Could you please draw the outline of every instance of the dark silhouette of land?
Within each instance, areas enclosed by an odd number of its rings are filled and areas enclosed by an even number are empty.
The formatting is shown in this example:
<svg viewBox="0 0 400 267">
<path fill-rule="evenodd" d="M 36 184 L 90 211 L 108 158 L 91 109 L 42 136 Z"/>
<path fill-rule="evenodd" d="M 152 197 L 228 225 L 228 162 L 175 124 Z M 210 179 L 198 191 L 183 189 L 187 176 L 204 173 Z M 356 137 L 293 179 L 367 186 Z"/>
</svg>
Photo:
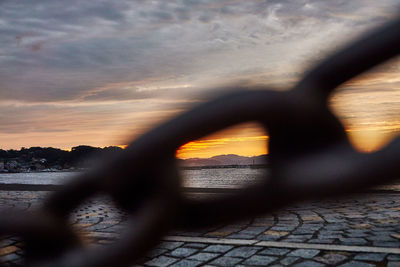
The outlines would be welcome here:
<svg viewBox="0 0 400 267">
<path fill-rule="evenodd" d="M 103 148 L 81 145 L 72 148 L 70 151 L 49 147 L 44 148 L 40 147 L 22 148 L 19 150 L 4 150 L 0 149 L 0 172 L 12 172 L 33 171 L 54 170 L 52 171 L 61 170 L 72 170 L 90 167 L 96 159 L 123 150 L 119 147 L 111 146 Z"/>
<path fill-rule="evenodd" d="M 45 171 L 77 170 L 91 167 L 99 158 L 106 157 L 112 154 L 122 151 L 121 147 L 111 146 L 102 148 L 83 145 L 72 147 L 71 151 L 48 147 L 40 147 L 22 148 L 19 150 L 4 150 L 0 149 L 0 172 L 16 172 Z M 178 160 L 181 166 L 188 169 L 207 168 L 229 168 L 248 167 L 261 168 L 267 166 L 267 155 L 263 155 L 250 157 L 229 154 L 227 155 L 220 155 L 209 158 L 198 158 L 180 159 Z"/>
</svg>

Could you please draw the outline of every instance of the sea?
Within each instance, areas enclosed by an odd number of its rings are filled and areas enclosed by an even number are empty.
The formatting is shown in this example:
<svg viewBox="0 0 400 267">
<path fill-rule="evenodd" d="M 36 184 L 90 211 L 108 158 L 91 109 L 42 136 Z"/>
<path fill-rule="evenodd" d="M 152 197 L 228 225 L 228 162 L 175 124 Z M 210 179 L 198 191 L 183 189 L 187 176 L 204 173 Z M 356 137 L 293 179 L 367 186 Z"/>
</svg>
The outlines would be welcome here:
<svg viewBox="0 0 400 267">
<path fill-rule="evenodd" d="M 183 185 L 184 187 L 205 188 L 239 188 L 258 181 L 260 179 L 267 174 L 268 170 L 266 169 L 240 168 L 209 168 L 205 169 L 185 169 L 181 170 L 181 174 Z M 64 184 L 73 179 L 80 173 L 78 172 L 66 172 L 62 171 L 60 172 L 40 172 L 18 173 L 0 173 L 0 184 L 26 184 L 49 185 L 59 185 Z"/>
<path fill-rule="evenodd" d="M 199 188 L 240 188 L 258 181 L 268 175 L 268 169 L 260 168 L 205 168 L 203 169 L 185 169 L 181 170 L 181 174 L 184 187 Z M 80 173 L 78 172 L 32 172 L 28 173 L 0 173 L 0 184 L 26 184 L 49 185 L 57 185 L 64 184 L 73 179 Z M 390 184 L 377 187 L 376 189 L 380 189 L 394 191 L 400 191 L 400 180 Z"/>
</svg>

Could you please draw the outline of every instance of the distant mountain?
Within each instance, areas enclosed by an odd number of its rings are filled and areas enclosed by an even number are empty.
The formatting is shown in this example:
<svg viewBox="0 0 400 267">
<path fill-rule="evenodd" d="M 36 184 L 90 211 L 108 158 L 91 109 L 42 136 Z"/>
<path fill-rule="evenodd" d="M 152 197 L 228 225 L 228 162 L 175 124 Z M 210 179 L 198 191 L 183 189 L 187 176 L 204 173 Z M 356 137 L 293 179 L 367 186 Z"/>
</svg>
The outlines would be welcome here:
<svg viewBox="0 0 400 267">
<path fill-rule="evenodd" d="M 230 165 L 245 165 L 262 164 L 266 164 L 268 159 L 267 160 L 268 155 L 264 155 L 249 157 L 232 154 L 222 155 L 214 156 L 210 158 L 192 158 L 186 159 L 181 161 L 184 167 L 201 166 L 209 166 Z"/>
</svg>

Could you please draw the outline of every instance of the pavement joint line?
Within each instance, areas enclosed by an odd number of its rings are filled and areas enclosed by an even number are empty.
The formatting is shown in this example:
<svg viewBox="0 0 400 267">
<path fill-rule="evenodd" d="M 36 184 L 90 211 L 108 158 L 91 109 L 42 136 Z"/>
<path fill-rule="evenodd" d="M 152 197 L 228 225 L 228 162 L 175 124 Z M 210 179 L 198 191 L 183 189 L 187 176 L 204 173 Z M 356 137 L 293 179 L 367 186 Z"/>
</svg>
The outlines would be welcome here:
<svg viewBox="0 0 400 267">
<path fill-rule="evenodd" d="M 400 248 L 386 247 L 359 246 L 342 245 L 326 244 L 320 244 L 316 243 L 312 244 L 306 243 L 282 242 L 274 241 L 265 241 L 255 240 L 237 239 L 215 238 L 194 237 L 178 236 L 166 236 L 162 240 L 171 241 L 189 242 L 208 243 L 217 244 L 240 245 L 253 245 L 265 247 L 291 248 L 298 249 L 313 249 L 333 251 L 363 252 L 378 253 L 383 253 L 400 254 Z"/>
<path fill-rule="evenodd" d="M 254 245 L 268 247 L 291 248 L 300 249 L 298 248 L 307 249 L 316 249 L 320 250 L 339 251 L 358 252 L 379 253 L 383 253 L 400 254 L 400 248 L 386 247 L 359 246 L 344 245 L 326 244 L 320 244 L 316 243 L 312 244 L 308 243 L 300 243 L 269 241 L 261 241 Z"/>
<path fill-rule="evenodd" d="M 240 245 L 254 245 L 260 241 L 258 240 L 240 239 L 236 239 L 216 238 L 194 237 L 182 236 L 167 236 L 161 239 L 164 239 L 162 240 L 171 241 L 189 242 L 200 243 L 206 243 L 219 244 Z"/>
<path fill-rule="evenodd" d="M 291 248 L 298 249 L 313 249 L 333 251 L 363 252 L 376 253 L 383 253 L 400 254 L 400 248 L 386 247 L 360 246 L 343 245 L 310 243 L 305 243 L 270 241 L 263 241 L 252 239 L 239 239 L 217 238 L 200 237 L 178 236 L 166 236 L 161 240 L 168 241 L 188 242 L 201 243 L 217 244 L 236 245 L 252 245 L 266 247 Z M 120 234 L 105 232 L 89 232 L 85 235 L 96 238 L 113 239 L 117 238 Z"/>
</svg>

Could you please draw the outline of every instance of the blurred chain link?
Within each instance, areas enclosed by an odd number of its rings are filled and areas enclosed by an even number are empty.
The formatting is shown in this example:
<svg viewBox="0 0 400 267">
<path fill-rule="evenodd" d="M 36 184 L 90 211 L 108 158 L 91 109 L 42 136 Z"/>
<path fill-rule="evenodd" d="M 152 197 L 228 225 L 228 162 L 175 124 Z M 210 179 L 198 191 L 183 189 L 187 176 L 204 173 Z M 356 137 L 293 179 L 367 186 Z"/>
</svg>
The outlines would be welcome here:
<svg viewBox="0 0 400 267">
<path fill-rule="evenodd" d="M 250 217 L 275 210 L 300 200 L 341 195 L 358 191 L 374 185 L 386 183 L 398 177 L 400 173 L 400 140 L 396 139 L 379 151 L 369 154 L 358 152 L 350 145 L 343 126 L 330 110 L 327 104 L 329 96 L 337 86 L 380 63 L 397 55 L 400 51 L 400 20 L 398 19 L 369 34 L 329 57 L 307 73 L 295 87 L 287 91 L 259 90 L 243 90 L 226 95 L 200 105 L 152 130 L 134 141 L 121 153 L 100 164 L 96 168 L 78 177 L 61 190 L 50 195 L 40 208 L 29 212 L 5 211 L 0 215 L 0 235 L 19 235 L 25 242 L 25 264 L 31 266 L 128 266 L 155 246 L 170 229 L 193 229 Z M 270 137 L 269 147 L 270 175 L 255 185 L 249 186 L 236 194 L 224 195 L 211 199 L 188 199 L 183 192 L 175 152 L 183 144 L 233 125 L 254 120 L 265 127 Z M 97 194 L 110 194 L 119 207 L 129 213 L 130 226 L 123 234 L 121 239 L 106 247 L 86 248 L 68 222 L 68 215 L 85 200 Z"/>
</svg>

